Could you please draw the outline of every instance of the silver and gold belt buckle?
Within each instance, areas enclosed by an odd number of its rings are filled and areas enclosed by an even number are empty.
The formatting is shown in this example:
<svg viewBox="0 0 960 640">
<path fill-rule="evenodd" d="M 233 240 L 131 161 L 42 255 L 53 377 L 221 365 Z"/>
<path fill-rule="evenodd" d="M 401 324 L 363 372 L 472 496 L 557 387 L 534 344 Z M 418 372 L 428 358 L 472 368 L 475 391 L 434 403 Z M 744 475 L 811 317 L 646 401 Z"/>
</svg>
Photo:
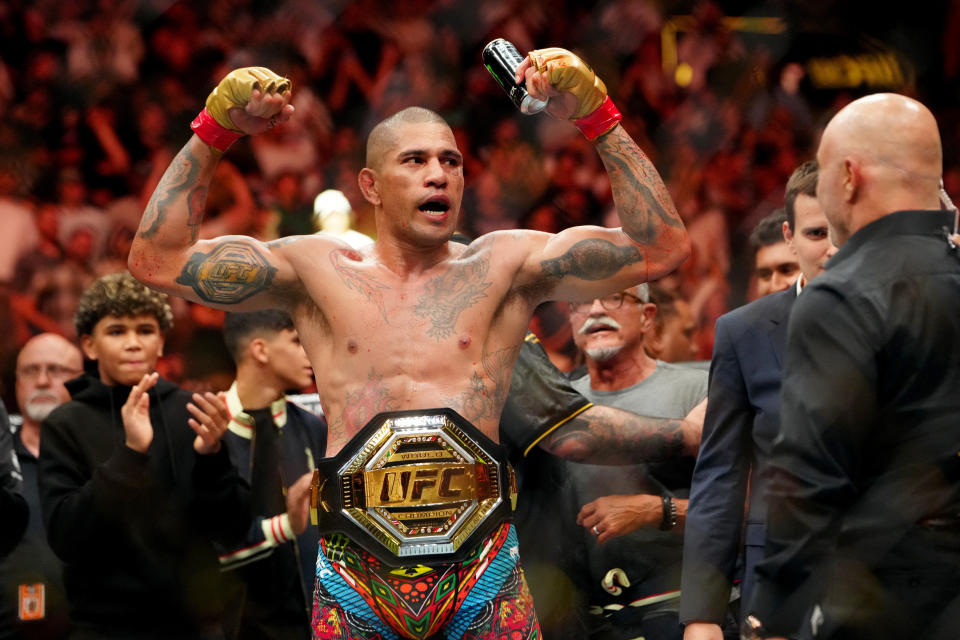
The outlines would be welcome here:
<svg viewBox="0 0 960 640">
<path fill-rule="evenodd" d="M 382 413 L 375 416 L 338 456 L 323 460 L 315 474 L 311 500 L 315 521 L 324 532 L 339 530 L 389 565 L 462 561 L 512 510 L 516 494 L 515 480 L 500 447 L 452 409 L 437 409 Z"/>
</svg>

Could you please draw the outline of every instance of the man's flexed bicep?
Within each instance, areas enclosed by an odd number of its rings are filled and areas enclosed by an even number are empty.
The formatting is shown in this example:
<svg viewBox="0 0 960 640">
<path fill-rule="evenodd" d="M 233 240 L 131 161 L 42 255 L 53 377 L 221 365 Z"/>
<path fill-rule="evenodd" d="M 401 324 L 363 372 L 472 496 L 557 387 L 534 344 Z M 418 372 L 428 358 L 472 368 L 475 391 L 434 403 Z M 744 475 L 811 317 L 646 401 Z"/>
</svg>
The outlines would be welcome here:
<svg viewBox="0 0 960 640">
<path fill-rule="evenodd" d="M 622 117 L 607 94 L 605 85 L 585 62 L 571 52 L 560 48 L 553 48 L 531 51 L 515 72 L 515 81 L 524 83 L 531 97 L 547 101 L 547 111 L 554 117 L 571 120 L 584 136 L 593 143 L 607 171 L 611 184 L 614 202 L 621 221 L 624 237 L 611 241 L 619 247 L 622 239 L 639 249 L 633 255 L 642 255 L 644 269 L 631 267 L 635 280 L 620 284 L 627 286 L 658 278 L 676 269 L 690 254 L 690 243 L 683 223 L 658 171 L 621 124 Z M 595 242 L 581 245 L 579 253 L 595 255 L 602 245 Z M 629 260 L 628 252 L 624 251 L 621 260 Z"/>
<path fill-rule="evenodd" d="M 664 274 L 651 268 L 644 250 L 638 246 L 619 228 L 614 229 L 595 226 L 578 226 L 553 234 L 527 232 L 524 238 L 527 252 L 521 274 L 523 280 L 541 283 L 537 290 L 542 292 L 542 300 L 587 300 L 627 288 Z"/>
<path fill-rule="evenodd" d="M 224 236 L 211 240 L 199 241 L 185 249 L 159 252 L 163 257 L 159 263 L 144 257 L 143 268 L 135 268 L 135 250 L 131 250 L 130 269 L 134 276 L 152 288 L 205 305 L 231 311 L 247 311 L 282 306 L 290 302 L 284 292 L 288 293 L 301 282 L 294 268 L 284 254 L 281 246 L 287 239 L 266 243 L 244 236 Z"/>
<path fill-rule="evenodd" d="M 268 293 L 279 284 L 296 282 L 297 278 L 293 268 L 280 250 L 250 238 L 230 235 L 198 243 L 208 191 L 219 159 L 233 141 L 244 135 L 261 133 L 288 119 L 293 111 L 289 81 L 264 68 L 251 67 L 236 70 L 225 76 L 207 99 L 205 108 L 190 125 L 195 134 L 180 151 L 164 173 L 146 207 L 128 258 L 128 267 L 134 276 L 151 287 L 204 304 L 235 310 L 247 310 L 276 305 L 278 299 Z"/>
</svg>

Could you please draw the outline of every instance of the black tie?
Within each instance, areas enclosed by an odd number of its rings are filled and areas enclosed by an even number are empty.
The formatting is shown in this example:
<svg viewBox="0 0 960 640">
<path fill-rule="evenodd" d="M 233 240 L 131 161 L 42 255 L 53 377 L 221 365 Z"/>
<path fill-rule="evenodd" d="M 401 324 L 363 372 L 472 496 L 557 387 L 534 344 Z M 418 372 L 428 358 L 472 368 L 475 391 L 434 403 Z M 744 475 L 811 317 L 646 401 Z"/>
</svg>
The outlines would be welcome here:
<svg viewBox="0 0 960 640">
<path fill-rule="evenodd" d="M 251 478 L 254 510 L 269 517 L 286 511 L 281 472 L 279 431 L 274 423 L 271 408 L 246 411 L 254 420 L 255 424 L 252 459 L 253 463 Z"/>
</svg>

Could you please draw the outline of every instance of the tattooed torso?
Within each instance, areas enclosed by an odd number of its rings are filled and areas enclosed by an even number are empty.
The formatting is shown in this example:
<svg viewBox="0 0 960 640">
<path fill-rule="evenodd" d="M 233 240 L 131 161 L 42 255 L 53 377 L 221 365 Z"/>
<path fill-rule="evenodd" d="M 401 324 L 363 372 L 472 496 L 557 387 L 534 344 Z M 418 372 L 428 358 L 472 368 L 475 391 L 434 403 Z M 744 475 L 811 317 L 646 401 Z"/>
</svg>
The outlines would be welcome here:
<svg viewBox="0 0 960 640">
<path fill-rule="evenodd" d="M 509 387 L 511 371 L 532 311 L 531 303 L 508 289 L 514 277 L 506 271 L 517 267 L 502 259 L 498 260 L 492 247 L 470 252 L 455 244 L 458 255 L 415 276 L 399 277 L 368 255 L 342 248 L 314 253 L 299 248 L 293 259 L 306 289 L 303 303 L 295 307 L 295 316 L 302 341 L 314 366 L 330 428 L 327 455 L 333 455 L 378 412 L 419 408 L 451 407 L 497 442 L 499 417 Z"/>
</svg>

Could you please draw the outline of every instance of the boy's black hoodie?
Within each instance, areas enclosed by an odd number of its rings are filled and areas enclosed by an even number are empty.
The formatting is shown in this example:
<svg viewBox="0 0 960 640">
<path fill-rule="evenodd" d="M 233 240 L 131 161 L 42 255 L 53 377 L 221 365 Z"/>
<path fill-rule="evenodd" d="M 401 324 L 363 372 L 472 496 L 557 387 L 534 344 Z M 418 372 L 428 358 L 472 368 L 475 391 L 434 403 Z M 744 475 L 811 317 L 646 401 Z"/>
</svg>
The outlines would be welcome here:
<svg viewBox="0 0 960 640">
<path fill-rule="evenodd" d="M 98 378 L 87 374 L 66 383 L 73 400 L 57 408 L 44 422 L 39 461 L 40 494 L 50 545 L 65 564 L 64 579 L 74 621 L 81 632 L 101 637 L 152 638 L 165 636 L 183 638 L 216 636 L 222 620 L 221 579 L 213 541 L 230 546 L 242 538 L 249 522 L 249 488 L 231 466 L 225 443 L 216 455 L 197 455 L 192 445 L 195 435 L 188 423 L 190 393 L 161 378 L 149 394 L 154 437 L 146 455 L 127 448 L 120 410 L 130 391 L 128 386 L 105 386 Z"/>
</svg>

